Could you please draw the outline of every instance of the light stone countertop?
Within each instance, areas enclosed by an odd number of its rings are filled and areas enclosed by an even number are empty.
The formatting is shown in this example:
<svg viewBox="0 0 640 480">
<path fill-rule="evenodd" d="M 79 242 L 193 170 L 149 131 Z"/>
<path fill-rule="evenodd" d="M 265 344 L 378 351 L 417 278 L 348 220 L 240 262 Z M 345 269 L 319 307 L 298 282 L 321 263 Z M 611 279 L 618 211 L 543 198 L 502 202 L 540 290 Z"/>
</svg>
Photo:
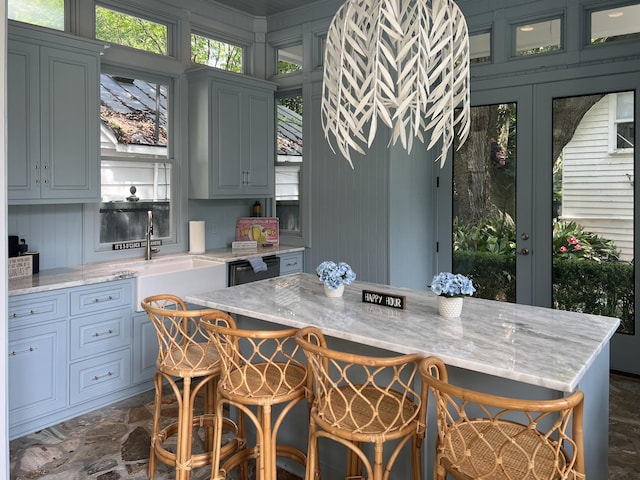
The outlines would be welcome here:
<svg viewBox="0 0 640 480">
<path fill-rule="evenodd" d="M 30 276 L 20 277 L 9 280 L 8 295 L 11 296 L 43 292 L 64 288 L 68 288 L 129 278 L 133 278 L 138 275 L 134 266 L 148 262 L 142 258 L 136 259 L 123 259 L 125 260 L 75 266 L 71 267 L 42 270 L 37 274 Z M 299 251 L 304 251 L 304 247 L 291 247 L 282 245 L 266 248 L 261 248 L 256 252 L 233 253 L 231 248 L 210 250 L 203 254 L 193 255 L 188 253 L 172 255 L 156 255 L 151 262 L 162 262 L 184 257 L 201 257 L 220 262 L 227 262 L 245 259 L 255 256 L 273 255 Z"/>
<path fill-rule="evenodd" d="M 322 283 L 312 274 L 293 274 L 186 297 L 189 302 L 291 327 L 317 326 L 327 335 L 399 353 L 419 353 L 423 355 L 436 355 L 449 365 L 560 391 L 569 392 L 575 390 L 581 379 L 615 332 L 620 320 L 614 318 L 465 297 L 462 317 L 454 319 L 441 318 L 437 312 L 437 297 L 429 291 L 421 291 L 368 283 L 358 281 L 346 286 L 343 298 L 329 298 L 324 295 Z M 362 302 L 362 289 L 406 296 L 407 308 L 402 310 Z"/>
</svg>

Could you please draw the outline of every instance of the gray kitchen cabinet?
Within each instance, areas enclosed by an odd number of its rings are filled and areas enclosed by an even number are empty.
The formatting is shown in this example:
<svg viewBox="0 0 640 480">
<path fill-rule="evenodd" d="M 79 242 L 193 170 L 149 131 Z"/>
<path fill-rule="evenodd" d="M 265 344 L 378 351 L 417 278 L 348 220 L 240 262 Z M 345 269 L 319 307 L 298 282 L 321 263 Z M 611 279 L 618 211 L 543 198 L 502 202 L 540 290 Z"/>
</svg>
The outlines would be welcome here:
<svg viewBox="0 0 640 480">
<path fill-rule="evenodd" d="M 101 47 L 94 42 L 74 39 L 62 33 L 50 33 L 31 26 L 21 26 L 9 23 L 7 80 L 8 104 L 7 118 L 8 132 L 8 199 L 11 204 L 47 203 L 54 199 L 57 203 L 92 202 L 99 201 L 99 52 Z"/>
<path fill-rule="evenodd" d="M 153 380 L 156 369 L 156 363 L 159 347 L 155 329 L 146 312 L 134 314 L 133 321 L 133 382 L 138 383 Z"/>
<path fill-rule="evenodd" d="M 10 299 L 8 309 L 8 380 L 9 426 L 11 430 L 19 425 L 47 416 L 54 412 L 63 410 L 67 404 L 67 377 L 66 373 L 67 351 L 67 295 L 59 293 L 53 294 L 29 294 Z"/>
<path fill-rule="evenodd" d="M 204 68 L 189 73 L 189 167 L 190 173 L 189 198 L 199 199 L 261 197 L 273 197 L 275 190 L 275 170 L 274 159 L 275 151 L 274 84 L 245 76 Z"/>
<path fill-rule="evenodd" d="M 10 438 L 16 438 L 144 391 L 151 388 L 157 348 L 154 329 L 142 313 L 133 320 L 133 282 L 130 278 L 107 282 L 9 297 L 9 388 L 9 418 Z M 144 363 L 148 370 L 139 375 L 138 358 L 152 358 Z M 150 352 L 141 353 L 140 346 Z"/>
<path fill-rule="evenodd" d="M 297 251 L 277 255 L 280 257 L 280 274 L 283 275 L 295 273 L 299 273 L 303 272 L 304 265 L 303 264 L 303 251 Z"/>
</svg>

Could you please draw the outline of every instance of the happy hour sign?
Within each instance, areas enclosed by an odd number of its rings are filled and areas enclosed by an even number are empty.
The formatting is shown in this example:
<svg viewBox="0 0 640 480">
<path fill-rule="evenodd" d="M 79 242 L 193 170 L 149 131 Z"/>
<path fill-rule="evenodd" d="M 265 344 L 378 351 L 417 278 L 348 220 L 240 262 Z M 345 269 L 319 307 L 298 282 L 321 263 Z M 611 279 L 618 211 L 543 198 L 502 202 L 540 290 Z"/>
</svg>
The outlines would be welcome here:
<svg viewBox="0 0 640 480">
<path fill-rule="evenodd" d="M 364 303 L 368 303 L 400 309 L 406 309 L 406 296 L 389 294 L 367 290 L 362 290 L 362 300 Z"/>
</svg>

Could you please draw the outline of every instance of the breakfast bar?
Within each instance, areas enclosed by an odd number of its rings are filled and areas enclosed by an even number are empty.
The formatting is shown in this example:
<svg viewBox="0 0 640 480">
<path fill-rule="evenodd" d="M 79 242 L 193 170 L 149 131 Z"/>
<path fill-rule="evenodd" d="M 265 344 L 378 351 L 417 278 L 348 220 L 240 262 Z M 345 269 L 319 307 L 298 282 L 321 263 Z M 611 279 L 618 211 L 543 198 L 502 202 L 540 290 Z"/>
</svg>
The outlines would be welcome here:
<svg viewBox="0 0 640 480">
<path fill-rule="evenodd" d="M 437 298 L 434 293 L 357 281 L 345 287 L 343 298 L 325 297 L 322 284 L 314 274 L 298 273 L 186 297 L 189 302 L 233 313 L 243 317 L 298 328 L 313 325 L 355 353 L 374 349 L 396 353 L 415 353 L 439 356 L 450 368 L 450 380 L 468 387 L 509 396 L 528 398 L 558 398 L 578 388 L 585 393 L 585 411 L 584 426 L 586 467 L 588 478 L 607 478 L 609 358 L 609 342 L 619 323 L 619 319 L 466 297 L 461 318 L 448 319 L 438 315 Z M 406 298 L 406 309 L 396 308 L 363 302 L 363 289 Z M 427 428 L 427 444 L 425 450 L 425 478 L 431 478 L 433 461 L 434 419 L 430 418 Z"/>
</svg>

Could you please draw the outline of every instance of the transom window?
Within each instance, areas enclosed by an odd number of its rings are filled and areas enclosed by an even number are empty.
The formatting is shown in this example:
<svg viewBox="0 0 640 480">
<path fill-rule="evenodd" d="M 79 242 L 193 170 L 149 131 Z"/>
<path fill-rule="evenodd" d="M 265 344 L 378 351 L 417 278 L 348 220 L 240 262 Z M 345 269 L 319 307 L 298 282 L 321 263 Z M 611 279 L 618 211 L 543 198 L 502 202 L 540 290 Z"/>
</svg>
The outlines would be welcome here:
<svg viewBox="0 0 640 480">
<path fill-rule="evenodd" d="M 485 33 L 474 34 L 469 36 L 470 58 L 470 63 L 474 64 L 481 63 L 486 63 L 491 61 L 491 32 L 483 32 Z"/>
<path fill-rule="evenodd" d="M 195 63 L 238 73 L 243 73 L 243 47 L 225 42 L 206 36 L 195 33 L 191 33 L 191 60 Z"/>
<path fill-rule="evenodd" d="M 280 75 L 300 71 L 303 69 L 303 54 L 302 43 L 277 49 L 277 74 Z"/>
<path fill-rule="evenodd" d="M 562 23 L 560 17 L 555 19 L 547 20 L 534 23 L 517 25 L 515 28 L 515 52 L 516 56 L 526 56 L 557 51 L 562 48 Z"/>
<path fill-rule="evenodd" d="M 64 29 L 64 0 L 8 0 L 8 18 L 13 20 L 63 31 Z"/>
<path fill-rule="evenodd" d="M 100 40 L 157 54 L 168 55 L 168 25 L 149 20 L 141 17 L 128 14 L 102 6 L 96 5 L 95 11 L 96 17 L 96 27 L 95 38 Z"/>
<path fill-rule="evenodd" d="M 621 7 L 590 12 L 591 27 L 590 40 L 592 44 L 599 44 L 628 39 L 640 38 L 640 4 L 636 4 Z"/>
</svg>

